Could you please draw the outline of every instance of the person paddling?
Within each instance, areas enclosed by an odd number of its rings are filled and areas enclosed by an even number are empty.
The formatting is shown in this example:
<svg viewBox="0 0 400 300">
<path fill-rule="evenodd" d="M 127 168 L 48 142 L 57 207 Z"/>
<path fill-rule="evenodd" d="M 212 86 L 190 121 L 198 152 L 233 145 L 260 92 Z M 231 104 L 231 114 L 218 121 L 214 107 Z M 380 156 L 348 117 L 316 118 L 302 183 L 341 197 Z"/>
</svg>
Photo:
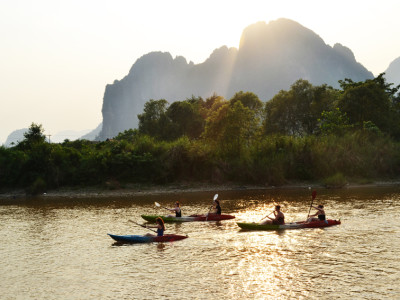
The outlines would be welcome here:
<svg viewBox="0 0 400 300">
<path fill-rule="evenodd" d="M 157 219 L 156 217 L 156 224 L 158 225 L 152 226 L 144 225 L 145 228 L 156 228 L 157 230 L 157 236 L 163 236 L 164 234 L 165 229 L 164 220 L 163 222 L 162 218 L 158 217 Z M 151 234 L 145 234 L 148 236 L 154 236 Z"/>
<path fill-rule="evenodd" d="M 268 218 L 271 220 L 266 220 L 260 223 L 261 225 L 272 224 L 277 225 L 281 225 L 285 224 L 284 218 L 285 218 L 283 213 L 279 210 L 282 208 L 279 205 L 275 206 L 274 217 L 274 218 L 269 217 L 270 214 L 263 218 Z"/>
<path fill-rule="evenodd" d="M 214 209 L 212 213 L 214 214 L 221 215 L 222 211 L 221 209 L 220 202 L 218 200 L 214 200 L 213 209 Z"/>
<path fill-rule="evenodd" d="M 307 222 L 320 221 L 326 221 L 326 215 L 324 210 L 324 206 L 323 205 L 319 205 L 316 207 L 312 206 L 312 208 L 316 209 L 317 211 L 315 214 L 311 215 L 308 216 L 311 218 L 308 218 Z M 316 218 L 312 218 L 316 216 L 318 217 Z"/>
<path fill-rule="evenodd" d="M 175 217 L 182 217 L 182 212 L 180 207 L 180 203 L 177 201 L 176 200 L 175 207 L 171 209 L 167 208 L 166 209 L 172 212 L 175 212 Z M 169 215 L 168 217 L 173 217 L 173 215 Z"/>
</svg>

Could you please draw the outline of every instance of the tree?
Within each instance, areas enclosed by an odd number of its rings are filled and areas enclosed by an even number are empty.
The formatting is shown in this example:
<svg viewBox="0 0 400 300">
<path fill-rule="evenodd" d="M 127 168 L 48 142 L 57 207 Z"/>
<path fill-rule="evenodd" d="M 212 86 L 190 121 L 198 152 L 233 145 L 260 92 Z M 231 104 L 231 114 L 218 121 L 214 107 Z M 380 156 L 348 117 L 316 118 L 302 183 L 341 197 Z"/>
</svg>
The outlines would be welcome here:
<svg viewBox="0 0 400 300">
<path fill-rule="evenodd" d="M 365 122 L 369 121 L 376 125 L 381 131 L 390 132 L 391 125 L 395 125 L 391 121 L 392 117 L 395 94 L 398 90 L 398 88 L 391 88 L 391 84 L 387 84 L 383 73 L 373 79 L 369 79 L 363 82 L 353 82 L 350 78 L 339 82 L 343 91 L 338 103 L 338 106 L 342 112 L 346 113 L 349 118 L 350 122 L 359 128 L 363 128 Z"/>
<path fill-rule="evenodd" d="M 390 125 L 391 123 L 390 130 L 390 135 L 394 137 L 395 139 L 400 140 L 400 93 L 396 94 L 398 95 L 392 97 L 391 102 L 392 100 L 391 107 L 391 112 Z M 400 86 L 399 84 L 397 88 L 399 88 Z"/>
<path fill-rule="evenodd" d="M 240 101 L 243 105 L 244 106 L 256 112 L 259 112 L 263 107 L 263 102 L 259 99 L 257 95 L 251 92 L 245 92 L 242 91 L 238 92 L 232 97 L 230 101 L 232 106 L 233 105 L 238 101 Z"/>
<path fill-rule="evenodd" d="M 20 178 L 18 180 L 23 186 L 28 187 L 27 191 L 32 194 L 36 191 L 42 191 L 47 182 L 52 180 L 49 170 L 50 170 L 50 161 L 51 145 L 45 142 L 45 135 L 43 134 L 44 130 L 42 126 L 34 123 L 33 122 L 26 133 L 24 133 L 24 140 L 19 143 L 15 148 L 18 150 L 22 151 L 26 154 L 27 158 L 21 168 Z"/>
<path fill-rule="evenodd" d="M 334 103 L 337 98 L 338 92 L 329 86 L 325 85 L 315 87 L 306 80 L 297 80 L 291 87 L 290 91 L 281 91 L 265 104 L 264 119 L 264 131 L 267 135 L 276 133 L 288 135 L 302 136 L 312 134 L 316 132 L 318 128 L 318 119 L 323 111 L 328 111 L 333 107 Z"/>
<path fill-rule="evenodd" d="M 192 139 L 198 138 L 204 130 L 205 123 L 205 119 L 201 116 L 201 110 L 204 104 L 204 102 L 201 97 L 197 98 L 193 97 L 184 101 L 177 101 L 171 104 L 167 110 L 166 114 L 171 123 L 171 133 L 170 139 L 176 139 L 183 136 L 186 136 Z"/>
<path fill-rule="evenodd" d="M 24 133 L 24 140 L 20 142 L 17 146 L 17 148 L 21 150 L 26 149 L 32 149 L 36 145 L 44 143 L 46 138 L 44 134 L 44 130 L 41 124 L 38 124 L 32 123 L 27 132 Z"/>
<path fill-rule="evenodd" d="M 344 134 L 347 129 L 353 127 L 349 124 L 349 120 L 346 114 L 341 112 L 339 108 L 337 108 L 331 111 L 323 111 L 319 120 L 318 118 L 320 133 L 326 135 L 331 134 L 340 135 Z"/>
<path fill-rule="evenodd" d="M 252 140 L 257 134 L 259 127 L 259 120 L 256 116 L 256 112 L 243 105 L 241 101 L 235 101 L 233 105 L 229 102 L 222 106 L 207 119 L 205 130 L 202 136 L 210 143 L 215 145 L 220 152 L 226 155 L 236 157 L 240 157 L 242 150 L 250 145 Z"/>
<path fill-rule="evenodd" d="M 144 110 L 143 114 L 138 114 L 139 124 L 139 132 L 143 134 L 149 135 L 158 138 L 162 138 L 166 136 L 169 129 L 169 123 L 168 118 L 166 114 L 168 103 L 165 99 L 155 100 L 152 99 L 145 103 Z"/>
</svg>

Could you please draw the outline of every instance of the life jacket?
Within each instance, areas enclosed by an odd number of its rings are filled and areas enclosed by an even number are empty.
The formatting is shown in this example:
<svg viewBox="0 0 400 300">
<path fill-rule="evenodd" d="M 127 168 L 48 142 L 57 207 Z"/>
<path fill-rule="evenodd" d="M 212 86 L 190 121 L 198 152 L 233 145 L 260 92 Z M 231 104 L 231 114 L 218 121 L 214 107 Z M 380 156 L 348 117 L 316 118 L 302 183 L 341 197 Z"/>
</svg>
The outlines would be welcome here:
<svg viewBox="0 0 400 300">
<path fill-rule="evenodd" d="M 180 208 L 178 213 L 178 211 L 175 211 L 176 217 L 181 217 L 182 216 L 182 212 Z"/>
<path fill-rule="evenodd" d="M 216 213 L 217 215 L 221 215 L 221 209 L 220 205 L 218 205 L 216 206 L 217 212 Z"/>
<path fill-rule="evenodd" d="M 157 228 L 157 236 L 163 236 L 164 230 L 159 228 Z"/>
</svg>

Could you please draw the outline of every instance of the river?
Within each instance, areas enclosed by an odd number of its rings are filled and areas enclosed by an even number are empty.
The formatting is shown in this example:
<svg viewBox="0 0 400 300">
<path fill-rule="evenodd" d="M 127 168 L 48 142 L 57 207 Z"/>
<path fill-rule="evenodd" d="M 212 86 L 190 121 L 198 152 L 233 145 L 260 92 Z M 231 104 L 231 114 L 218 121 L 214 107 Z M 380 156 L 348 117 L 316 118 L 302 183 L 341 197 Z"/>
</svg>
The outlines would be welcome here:
<svg viewBox="0 0 400 300">
<path fill-rule="evenodd" d="M 305 229 L 278 231 L 241 231 L 235 221 L 257 221 L 273 210 L 274 203 L 280 203 L 287 221 L 305 220 L 311 200 L 311 192 L 307 189 L 244 190 L 186 193 L 115 198 L 57 198 L 45 197 L 0 205 L 0 264 L 0 299 L 260 299 L 400 299 L 400 187 L 370 187 L 333 190 L 318 189 L 314 204 L 324 204 L 328 218 L 341 219 L 342 225 L 321 229 Z M 166 210 L 156 207 L 153 203 L 158 202 L 163 206 L 173 207 L 175 200 L 181 201 L 183 214 L 206 213 L 216 192 L 224 213 L 236 215 L 236 219 L 218 222 L 198 222 L 179 224 L 166 224 L 167 233 L 187 234 L 189 238 L 171 243 L 161 243 L 117 245 L 107 234 L 147 234 L 148 230 L 128 221 L 133 220 L 142 224 L 141 214 L 169 214 Z"/>
</svg>

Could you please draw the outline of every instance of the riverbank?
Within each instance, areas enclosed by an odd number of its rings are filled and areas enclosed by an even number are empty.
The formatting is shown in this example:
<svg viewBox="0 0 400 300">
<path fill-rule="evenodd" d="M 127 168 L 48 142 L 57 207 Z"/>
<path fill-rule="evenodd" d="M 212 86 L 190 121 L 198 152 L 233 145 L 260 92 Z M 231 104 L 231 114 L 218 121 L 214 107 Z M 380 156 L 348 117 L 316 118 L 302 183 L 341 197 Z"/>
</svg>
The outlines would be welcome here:
<svg viewBox="0 0 400 300">
<path fill-rule="evenodd" d="M 201 192 L 216 192 L 236 190 L 255 190 L 304 189 L 311 187 L 313 189 L 325 189 L 328 188 L 318 183 L 302 182 L 290 183 L 281 186 L 251 185 L 244 185 L 229 183 L 222 184 L 196 183 L 179 183 L 164 185 L 151 185 L 127 184 L 123 186 L 117 186 L 71 187 L 66 187 L 58 189 L 49 190 L 42 194 L 34 197 L 65 198 L 93 198 L 124 197 L 152 195 Z M 385 186 L 400 186 L 400 180 L 395 180 L 391 181 L 377 181 L 364 184 L 354 183 L 349 183 L 340 188 L 344 189 L 349 188 L 374 187 Z M 32 198 L 32 196 L 27 196 L 24 190 L 14 190 L 0 193 L 0 203 L 9 200 Z"/>
</svg>

